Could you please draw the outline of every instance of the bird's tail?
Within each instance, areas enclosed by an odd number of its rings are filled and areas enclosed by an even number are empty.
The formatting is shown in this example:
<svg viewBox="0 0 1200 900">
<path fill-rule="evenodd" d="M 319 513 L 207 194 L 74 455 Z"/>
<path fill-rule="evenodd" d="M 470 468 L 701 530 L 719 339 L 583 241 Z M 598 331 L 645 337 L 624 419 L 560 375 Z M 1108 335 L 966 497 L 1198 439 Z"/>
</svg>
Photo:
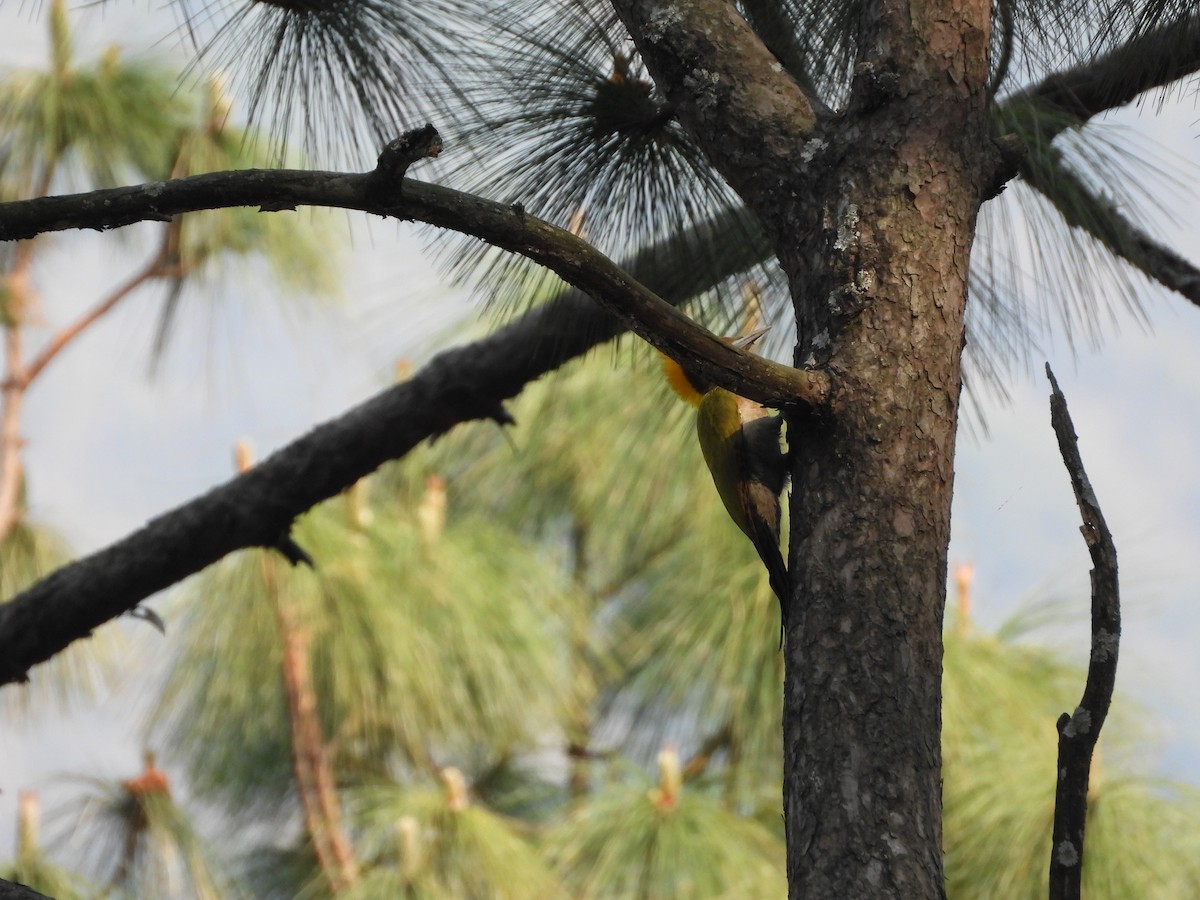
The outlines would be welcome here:
<svg viewBox="0 0 1200 900">
<path fill-rule="evenodd" d="M 782 648 L 784 636 L 786 630 L 791 593 L 790 576 L 779 550 L 768 546 L 760 549 L 760 556 L 767 570 L 770 586 L 779 600 L 781 617 L 780 648 Z"/>
</svg>

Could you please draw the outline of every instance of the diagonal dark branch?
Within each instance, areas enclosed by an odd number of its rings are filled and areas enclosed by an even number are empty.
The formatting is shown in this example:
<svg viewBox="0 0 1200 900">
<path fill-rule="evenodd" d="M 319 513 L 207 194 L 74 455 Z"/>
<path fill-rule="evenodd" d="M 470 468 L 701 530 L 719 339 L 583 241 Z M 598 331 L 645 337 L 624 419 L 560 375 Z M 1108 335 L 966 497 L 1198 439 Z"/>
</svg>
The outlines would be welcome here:
<svg viewBox="0 0 1200 900">
<path fill-rule="evenodd" d="M 411 380 L 395 387 L 284 448 L 242 476 L 161 517 L 107 549 L 65 567 L 0 608 L 0 684 L 24 678 L 29 669 L 108 620 L 136 607 L 141 601 L 239 548 L 275 545 L 297 515 L 344 489 L 389 459 L 401 457 L 419 443 L 469 419 L 501 415 L 502 401 L 517 394 L 527 383 L 624 331 L 624 326 L 580 291 L 570 290 L 485 339 L 439 355 Z M 629 271 L 653 286 L 657 293 L 676 305 L 761 258 L 753 244 L 717 243 L 708 267 L 663 268 L 663 248 L 651 247 L 627 261 Z M 730 212 L 688 236 L 698 240 L 728 233 Z"/>
<path fill-rule="evenodd" d="M 1051 417 L 1062 457 L 1070 477 L 1083 523 L 1081 529 L 1093 563 L 1091 573 L 1091 643 L 1088 670 L 1082 699 L 1072 715 L 1064 713 L 1057 722 L 1059 736 L 1056 793 L 1050 871 L 1050 900 L 1077 900 L 1080 896 L 1089 778 L 1093 753 L 1110 706 L 1115 684 L 1120 632 L 1120 612 L 1116 549 L 1080 457 L 1077 438 L 1063 395 L 1048 363 L 1045 369 L 1052 386 Z"/>
<path fill-rule="evenodd" d="M 1084 65 L 1053 74 L 1007 98 L 996 109 L 996 121 L 1006 129 L 1013 123 L 1036 121 L 1036 130 L 1027 137 L 1009 134 L 1001 141 L 1002 158 L 987 194 L 993 196 L 1020 171 L 1028 140 L 1047 144 L 1063 131 L 1081 125 L 1096 116 L 1129 103 L 1147 91 L 1170 84 L 1200 70 L 1200 14 L 1195 14 L 1170 25 L 1136 37 Z"/>
<path fill-rule="evenodd" d="M 1021 166 L 1021 175 L 1024 181 L 1048 198 L 1069 225 L 1083 229 L 1117 256 L 1125 260 L 1147 276 L 1200 306 L 1200 268 L 1178 253 L 1149 235 L 1123 215 L 1112 201 L 1096 193 L 1063 163 L 1060 155 L 1051 148 L 1050 154 L 1036 165 L 1028 160 Z"/>
<path fill-rule="evenodd" d="M 1146 91 L 1169 84 L 1197 71 L 1200 66 L 1200 13 L 1134 38 L 1085 65 L 1051 75 L 1025 90 L 1008 102 L 1030 102 L 1062 113 L 1071 124 L 1079 124 L 1097 115 L 1131 102 Z"/>
<path fill-rule="evenodd" d="M 158 183 L 9 203 L 0 206 L 0 240 L 18 239 L 49 231 L 77 228 L 108 229 L 146 220 L 161 220 L 188 211 L 235 206 L 256 206 L 273 212 L 305 205 L 336 207 L 419 221 L 468 234 L 542 264 L 596 300 L 633 331 L 667 355 L 719 385 L 771 406 L 824 405 L 828 379 L 821 373 L 796 370 L 735 350 L 654 294 L 581 238 L 525 213 L 519 205 L 507 206 L 440 186 L 394 178 L 382 168 L 368 173 L 339 173 L 286 170 L 246 170 L 206 174 Z"/>
<path fill-rule="evenodd" d="M 21 883 L 0 879 L 0 900 L 53 900 L 47 896 Z"/>
</svg>

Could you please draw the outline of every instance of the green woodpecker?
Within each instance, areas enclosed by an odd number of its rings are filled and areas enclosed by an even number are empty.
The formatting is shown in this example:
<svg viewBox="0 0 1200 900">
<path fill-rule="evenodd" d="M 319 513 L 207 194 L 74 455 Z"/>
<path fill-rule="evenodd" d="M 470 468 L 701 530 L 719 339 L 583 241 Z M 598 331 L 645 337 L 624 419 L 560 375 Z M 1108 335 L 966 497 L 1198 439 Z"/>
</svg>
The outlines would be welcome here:
<svg viewBox="0 0 1200 900">
<path fill-rule="evenodd" d="M 788 573 L 780 551 L 780 496 L 787 480 L 786 460 L 780 444 L 782 418 L 761 405 L 710 383 L 697 374 L 664 357 L 663 365 L 669 384 L 678 395 L 697 408 L 697 435 L 702 452 L 718 492 L 731 518 L 752 542 L 767 570 L 771 587 L 779 599 L 785 623 L 790 591 Z M 740 349 L 747 349 L 768 329 L 761 329 L 728 342 Z"/>
</svg>

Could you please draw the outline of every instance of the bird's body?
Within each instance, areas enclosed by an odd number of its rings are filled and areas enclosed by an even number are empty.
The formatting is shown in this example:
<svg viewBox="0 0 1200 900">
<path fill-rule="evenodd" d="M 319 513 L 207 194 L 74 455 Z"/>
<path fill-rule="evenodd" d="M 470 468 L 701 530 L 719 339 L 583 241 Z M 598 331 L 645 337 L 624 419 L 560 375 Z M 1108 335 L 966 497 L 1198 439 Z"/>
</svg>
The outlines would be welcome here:
<svg viewBox="0 0 1200 900">
<path fill-rule="evenodd" d="M 767 570 L 771 586 L 781 602 L 781 611 L 787 612 L 788 574 L 779 548 L 781 511 L 780 496 L 786 482 L 786 469 L 780 445 L 781 417 L 773 414 L 759 404 L 720 388 L 713 388 L 702 397 L 697 414 L 697 434 L 702 452 L 720 496 L 731 518 L 752 542 Z"/>
<path fill-rule="evenodd" d="M 781 511 L 780 497 L 787 480 L 786 460 L 780 444 L 782 418 L 757 403 L 705 382 L 668 360 L 665 364 L 668 380 L 677 394 L 697 407 L 697 437 L 706 463 L 718 492 L 731 519 L 751 541 L 767 570 L 771 587 L 779 599 L 785 621 L 789 594 L 788 572 L 779 548 Z M 744 345 L 754 342 L 757 333 L 734 343 Z"/>
</svg>

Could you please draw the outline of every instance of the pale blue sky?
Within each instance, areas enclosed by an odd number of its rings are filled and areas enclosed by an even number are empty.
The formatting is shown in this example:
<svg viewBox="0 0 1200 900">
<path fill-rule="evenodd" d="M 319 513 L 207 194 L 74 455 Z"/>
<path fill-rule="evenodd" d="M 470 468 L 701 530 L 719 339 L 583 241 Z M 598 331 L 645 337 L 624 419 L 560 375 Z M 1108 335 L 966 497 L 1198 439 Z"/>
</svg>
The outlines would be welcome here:
<svg viewBox="0 0 1200 900">
<path fill-rule="evenodd" d="M 356 226 L 346 305 L 336 310 L 280 317 L 260 283 L 245 295 L 231 289 L 216 324 L 200 316 L 185 318 L 172 357 L 157 380 L 146 378 L 147 352 L 155 323 L 152 293 L 132 300 L 62 358 L 30 394 L 26 430 L 34 515 L 63 529 L 81 552 L 97 548 L 229 476 L 232 442 L 248 437 L 261 455 L 368 396 L 389 378 L 396 358 L 426 354 L 432 338 L 469 304 L 439 283 L 410 228 L 391 223 Z M 1200 779 L 1200 541 L 1200 310 L 1169 294 L 1146 292 L 1152 331 L 1124 318 L 1100 352 L 1052 347 L 1047 351 L 1071 406 L 1087 468 L 1118 543 L 1125 604 L 1120 686 L 1159 712 L 1165 771 Z M 1064 596 L 1079 612 L 1062 637 L 1083 659 L 1088 564 L 1070 488 L 1049 427 L 1046 384 L 1039 371 L 1014 383 L 1010 405 L 988 404 L 991 439 L 959 443 L 951 560 L 976 564 L 975 613 L 982 627 L 995 626 L 1024 600 Z M 11 853 L 17 789 L 48 787 L 55 772 L 124 777 L 136 772 L 141 754 L 137 737 L 119 738 L 131 717 L 126 697 L 91 712 L 26 731 L 5 727 L 0 734 L 0 859 Z M 123 275 L 111 235 L 61 239 L 70 249 L 49 255 L 39 272 L 49 324 L 59 324 Z M 1129 110 L 1120 116 L 1193 163 L 1200 162 L 1196 108 L 1186 99 L 1161 118 Z M 42 31 L 16 3 L 0 7 L 0 62 L 31 63 L 41 58 Z M 161 36 L 165 14 L 112 4 L 90 14 L 97 28 L 131 42 L 141 35 Z M 1200 216 L 1173 236 L 1175 247 L 1200 261 Z M 1196 195 L 1181 190 L 1163 198 L 1182 221 L 1197 209 Z"/>
</svg>

